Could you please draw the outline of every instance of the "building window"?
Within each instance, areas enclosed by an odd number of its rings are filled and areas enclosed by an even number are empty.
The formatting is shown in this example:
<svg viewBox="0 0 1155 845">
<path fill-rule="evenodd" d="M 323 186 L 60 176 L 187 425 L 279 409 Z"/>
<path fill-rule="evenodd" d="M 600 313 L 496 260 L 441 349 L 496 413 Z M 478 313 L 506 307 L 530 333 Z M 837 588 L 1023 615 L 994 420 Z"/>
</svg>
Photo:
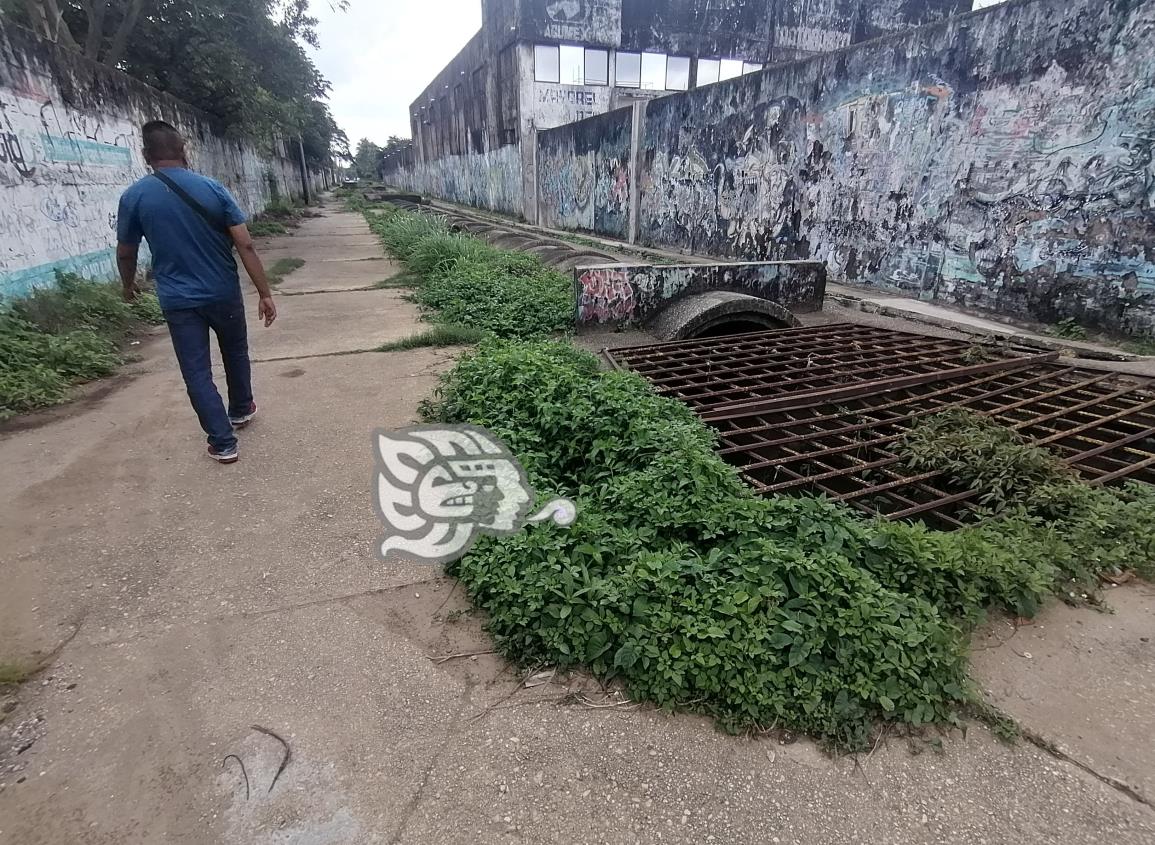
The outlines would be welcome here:
<svg viewBox="0 0 1155 845">
<path fill-rule="evenodd" d="M 739 77 L 742 73 L 743 63 L 741 60 L 722 59 L 720 63 L 719 80 L 725 80 Z"/>
<path fill-rule="evenodd" d="M 666 54 L 643 53 L 641 57 L 641 88 L 649 90 L 664 90 L 666 78 Z"/>
<path fill-rule="evenodd" d="M 585 72 L 584 61 L 584 48 L 575 46 L 562 45 L 560 49 L 560 82 L 569 85 L 584 85 Z"/>
<path fill-rule="evenodd" d="M 616 57 L 616 85 L 622 87 L 638 88 L 641 84 L 641 53 L 617 52 Z"/>
<path fill-rule="evenodd" d="M 560 79 L 560 61 L 559 48 L 555 46 L 548 46 L 536 45 L 534 49 L 535 80 L 539 82 L 547 82 L 558 83 Z"/>
<path fill-rule="evenodd" d="M 742 68 L 743 75 L 757 72 L 763 70 L 763 65 L 760 63 L 750 63 L 744 62 Z"/>
<path fill-rule="evenodd" d="M 667 60 L 665 86 L 666 90 L 682 91 L 689 90 L 690 62 L 689 57 L 670 56 Z"/>
<path fill-rule="evenodd" d="M 706 85 L 715 83 L 719 81 L 720 64 L 719 60 L 713 59 L 698 59 L 697 66 L 696 86 L 699 87 Z"/>
<path fill-rule="evenodd" d="M 609 52 L 601 49 L 587 48 L 584 55 L 585 63 L 585 85 L 609 85 L 608 62 Z"/>
</svg>

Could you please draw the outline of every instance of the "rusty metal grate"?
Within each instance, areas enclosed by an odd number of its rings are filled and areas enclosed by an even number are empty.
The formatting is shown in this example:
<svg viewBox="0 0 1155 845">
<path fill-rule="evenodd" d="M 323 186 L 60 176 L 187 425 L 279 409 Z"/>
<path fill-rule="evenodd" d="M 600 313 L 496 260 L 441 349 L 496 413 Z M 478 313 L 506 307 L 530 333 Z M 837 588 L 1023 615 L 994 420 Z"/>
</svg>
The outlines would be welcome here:
<svg viewBox="0 0 1155 845">
<path fill-rule="evenodd" d="M 953 527 L 962 523 L 979 493 L 954 487 L 941 472 L 912 473 L 893 450 L 898 439 L 924 416 L 958 405 L 998 419 L 1035 443 L 1050 448 L 1094 485 L 1131 477 L 1155 484 L 1155 393 L 1113 374 L 1057 364 L 1057 354 L 1023 355 L 977 348 L 974 344 L 864 326 L 841 324 L 606 350 L 611 362 L 644 375 L 660 393 L 684 400 L 720 432 L 720 453 L 736 465 L 755 488 L 765 494 L 801 492 L 822 493 L 863 511 L 895 518 L 918 517 Z"/>
</svg>

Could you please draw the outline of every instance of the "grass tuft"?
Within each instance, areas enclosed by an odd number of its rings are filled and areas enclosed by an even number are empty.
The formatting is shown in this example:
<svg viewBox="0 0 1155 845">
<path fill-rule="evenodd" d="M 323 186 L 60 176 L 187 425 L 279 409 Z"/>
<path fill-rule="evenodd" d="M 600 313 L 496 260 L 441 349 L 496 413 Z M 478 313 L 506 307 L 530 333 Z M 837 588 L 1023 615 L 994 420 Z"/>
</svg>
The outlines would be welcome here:
<svg viewBox="0 0 1155 845">
<path fill-rule="evenodd" d="M 294 257 L 278 259 L 265 271 L 270 284 L 275 286 L 283 282 L 285 276 L 293 272 L 301 267 L 306 263 L 304 259 Z"/>
<path fill-rule="evenodd" d="M 429 330 L 404 338 L 386 343 L 378 347 L 378 351 L 385 352 L 406 350 L 425 347 L 440 347 L 464 345 L 472 345 L 478 343 L 486 336 L 485 332 L 470 327 L 448 324 L 440 324 Z"/>
</svg>

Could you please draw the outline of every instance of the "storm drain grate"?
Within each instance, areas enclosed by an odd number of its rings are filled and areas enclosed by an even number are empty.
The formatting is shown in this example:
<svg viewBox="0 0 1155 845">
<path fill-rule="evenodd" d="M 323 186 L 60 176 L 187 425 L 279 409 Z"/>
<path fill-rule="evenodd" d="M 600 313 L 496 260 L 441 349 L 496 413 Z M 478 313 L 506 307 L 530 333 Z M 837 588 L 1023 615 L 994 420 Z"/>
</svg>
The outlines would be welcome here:
<svg viewBox="0 0 1155 845">
<path fill-rule="evenodd" d="M 738 467 L 750 484 L 764 494 L 819 492 L 863 511 L 896 519 L 914 517 L 954 527 L 966 519 L 979 493 L 958 488 L 941 472 L 912 473 L 895 452 L 897 441 L 922 418 L 950 407 L 965 407 L 998 420 L 1034 443 L 1050 448 L 1093 485 L 1131 478 L 1155 484 L 1155 393 L 1113 374 L 1062 365 L 1055 354 L 1020 355 L 971 343 L 851 324 L 839 324 L 607 350 L 613 365 L 634 370 L 649 380 L 660 393 L 685 401 L 720 433 L 720 454 Z"/>
</svg>

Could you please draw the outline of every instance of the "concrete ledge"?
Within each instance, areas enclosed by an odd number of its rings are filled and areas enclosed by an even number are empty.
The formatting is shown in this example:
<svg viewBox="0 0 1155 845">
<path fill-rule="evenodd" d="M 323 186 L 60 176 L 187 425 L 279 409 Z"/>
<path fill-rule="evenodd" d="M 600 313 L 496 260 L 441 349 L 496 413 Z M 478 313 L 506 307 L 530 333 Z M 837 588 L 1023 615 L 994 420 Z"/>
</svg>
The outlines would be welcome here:
<svg viewBox="0 0 1155 845">
<path fill-rule="evenodd" d="M 778 304 L 787 312 L 805 313 L 821 309 L 826 288 L 826 270 L 823 262 L 801 261 L 670 265 L 628 264 L 589 265 L 574 267 L 576 311 L 575 323 L 579 327 L 593 325 L 644 325 L 652 321 L 671 304 L 690 296 L 724 291 Z"/>
</svg>

